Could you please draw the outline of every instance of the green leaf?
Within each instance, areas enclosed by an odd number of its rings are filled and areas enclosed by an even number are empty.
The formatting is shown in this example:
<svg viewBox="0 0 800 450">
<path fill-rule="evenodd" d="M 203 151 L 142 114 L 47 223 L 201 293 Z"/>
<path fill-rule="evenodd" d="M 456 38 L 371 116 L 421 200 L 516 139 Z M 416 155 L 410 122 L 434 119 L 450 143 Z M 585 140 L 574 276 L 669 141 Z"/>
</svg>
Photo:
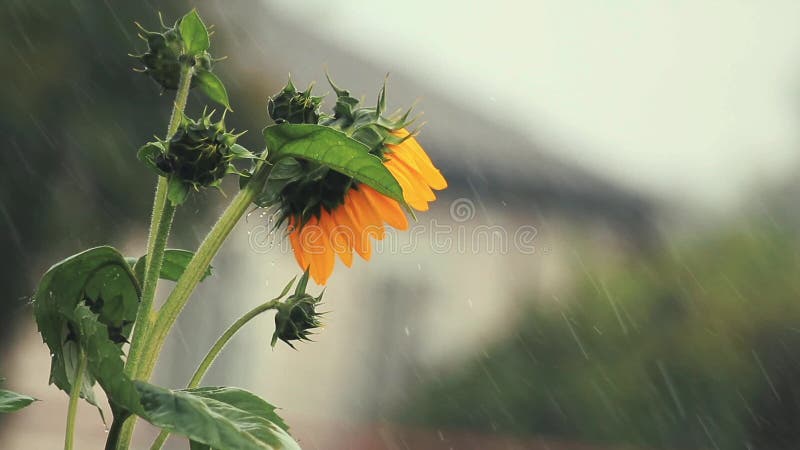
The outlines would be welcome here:
<svg viewBox="0 0 800 450">
<path fill-rule="evenodd" d="M 176 176 L 174 176 L 169 178 L 168 183 L 168 188 L 167 197 L 173 206 L 178 206 L 184 203 L 188 197 L 190 190 L 190 185 Z"/>
<path fill-rule="evenodd" d="M 210 40 L 208 30 L 197 12 L 195 8 L 180 20 L 179 30 L 184 46 L 185 54 L 193 57 L 207 50 L 210 46 Z"/>
<path fill-rule="evenodd" d="M 205 94 L 212 100 L 226 107 L 227 109 L 232 111 L 229 101 L 228 95 L 225 87 L 221 80 L 213 73 L 204 69 L 198 69 L 195 73 L 195 75 L 198 85 Z"/>
<path fill-rule="evenodd" d="M 177 281 L 184 272 L 187 265 L 194 255 L 191 251 L 179 249 L 165 249 L 164 256 L 159 276 L 162 280 Z M 133 270 L 138 280 L 143 280 L 146 261 L 146 254 L 137 259 L 133 266 Z M 210 265 L 206 270 L 201 279 L 202 281 L 212 274 L 212 268 Z"/>
<path fill-rule="evenodd" d="M 276 412 L 277 408 L 254 394 L 239 388 L 229 387 L 202 387 L 199 388 L 183 390 L 183 392 L 187 392 L 199 397 L 219 401 L 227 404 L 234 405 L 239 409 L 267 420 L 277 425 L 283 430 L 288 433 L 290 428 Z"/>
<path fill-rule="evenodd" d="M 112 340 L 105 325 L 99 321 L 99 316 L 91 311 L 85 304 L 77 304 L 73 316 L 77 322 L 82 347 L 88 358 L 88 370 L 101 386 L 109 398 L 111 404 L 140 415 L 142 414 L 138 392 L 131 380 L 124 372 L 124 361 L 121 346 Z"/>
<path fill-rule="evenodd" d="M 96 335 L 100 331 L 88 329 L 82 310 L 89 310 L 96 318 L 97 324 L 104 332 L 105 339 L 121 353 L 120 345 L 128 339 L 136 316 L 140 294 L 140 287 L 126 259 L 115 248 L 104 246 L 90 249 L 68 258 L 51 267 L 42 278 L 33 297 L 34 313 L 39 330 L 51 353 L 50 382 L 66 392 L 71 390 L 74 368 L 78 363 L 79 349 L 83 348 L 90 360 L 95 359 L 96 364 L 90 366 L 81 391 L 81 396 L 94 405 L 92 387 L 95 379 L 101 374 L 105 379 L 114 378 L 105 370 L 95 370 L 99 367 L 115 366 L 116 362 L 97 358 L 87 347 L 90 339 L 98 339 L 84 334 L 84 329 Z"/>
<path fill-rule="evenodd" d="M 283 157 L 290 156 L 317 162 L 369 186 L 384 195 L 396 200 L 405 206 L 402 190 L 397 181 L 377 156 L 370 154 L 366 146 L 342 133 L 329 127 L 311 124 L 293 124 L 285 123 L 266 127 L 263 132 L 270 152 L 271 159 L 276 161 Z"/>
<path fill-rule="evenodd" d="M 135 385 L 140 394 L 145 419 L 154 425 L 170 432 L 184 435 L 191 440 L 193 449 L 244 450 L 295 450 L 300 448 L 287 432 L 285 423 L 275 414 L 275 408 L 248 391 L 235 388 L 205 388 L 175 391 L 155 386 L 145 382 L 136 381 Z"/>
<path fill-rule="evenodd" d="M 17 411 L 28 406 L 37 399 L 14 392 L 0 389 L 0 413 L 8 413 Z"/>
</svg>

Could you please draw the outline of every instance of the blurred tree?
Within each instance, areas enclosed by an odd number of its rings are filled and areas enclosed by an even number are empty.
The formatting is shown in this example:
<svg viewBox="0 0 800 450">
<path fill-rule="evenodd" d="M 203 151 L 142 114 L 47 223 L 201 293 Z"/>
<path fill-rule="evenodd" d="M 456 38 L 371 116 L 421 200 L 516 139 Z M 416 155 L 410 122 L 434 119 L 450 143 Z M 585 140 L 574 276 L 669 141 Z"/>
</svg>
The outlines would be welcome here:
<svg viewBox="0 0 800 450">
<path fill-rule="evenodd" d="M 665 448 L 748 448 L 771 449 L 796 448 L 800 442 L 800 361 L 796 353 L 800 345 L 800 263 L 795 236 L 761 230 L 737 233 L 644 263 L 640 262 L 604 280 L 588 278 L 570 298 L 554 303 L 533 302 L 513 332 L 465 365 L 440 374 L 408 401 L 403 417 L 408 421 L 436 426 L 466 427 L 522 434 L 552 435 L 608 443 Z"/>
</svg>

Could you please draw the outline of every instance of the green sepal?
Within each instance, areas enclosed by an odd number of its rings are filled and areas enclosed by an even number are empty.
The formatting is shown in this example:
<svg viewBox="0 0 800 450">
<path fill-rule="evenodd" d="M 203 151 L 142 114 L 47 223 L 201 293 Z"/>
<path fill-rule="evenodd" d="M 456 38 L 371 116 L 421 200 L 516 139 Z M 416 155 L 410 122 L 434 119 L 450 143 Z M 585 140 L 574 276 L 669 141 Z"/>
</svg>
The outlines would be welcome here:
<svg viewBox="0 0 800 450">
<path fill-rule="evenodd" d="M 191 187 L 189 183 L 185 182 L 176 176 L 170 176 L 168 183 L 168 189 L 167 196 L 172 205 L 177 207 L 185 202 L 188 197 Z"/>
<path fill-rule="evenodd" d="M 195 70 L 195 78 L 200 89 L 213 101 L 222 105 L 227 109 L 233 111 L 230 104 L 226 88 L 220 79 L 213 73 L 207 70 L 201 69 Z"/>
<path fill-rule="evenodd" d="M 179 249 L 165 249 L 164 256 L 159 276 L 159 278 L 177 282 L 180 277 L 183 273 L 194 255 L 191 251 Z M 146 254 L 138 258 L 126 258 L 133 269 L 135 275 L 140 282 L 144 279 L 144 274 L 146 262 Z M 212 275 L 212 268 L 210 265 L 203 274 L 201 281 Z"/>
<path fill-rule="evenodd" d="M 168 176 L 168 174 L 159 168 L 156 162 L 158 157 L 164 155 L 167 151 L 164 143 L 159 141 L 154 142 L 148 142 L 137 151 L 137 158 L 149 168 L 157 174 L 161 176 Z"/>
<path fill-rule="evenodd" d="M 256 159 L 259 157 L 249 150 L 239 144 L 234 143 L 230 147 L 230 151 L 233 156 L 237 159 Z"/>
<path fill-rule="evenodd" d="M 179 29 L 183 45 L 184 54 L 190 57 L 193 57 L 207 50 L 210 46 L 210 40 L 207 28 L 200 17 L 196 9 L 194 9 L 182 17 L 179 24 Z"/>
<path fill-rule="evenodd" d="M 405 113 L 397 112 L 388 116 L 383 115 L 386 109 L 386 85 L 385 81 L 379 92 L 376 107 L 360 106 L 361 101 L 351 96 L 350 92 L 335 85 L 328 74 L 326 74 L 329 83 L 337 95 L 337 99 L 333 109 L 333 116 L 320 120 L 320 124 L 332 127 L 357 140 L 368 147 L 371 153 L 382 157 L 387 150 L 386 144 L 398 144 L 404 139 L 393 135 L 393 131 L 410 126 L 416 118 L 409 118 L 413 108 L 408 109 Z"/>
</svg>

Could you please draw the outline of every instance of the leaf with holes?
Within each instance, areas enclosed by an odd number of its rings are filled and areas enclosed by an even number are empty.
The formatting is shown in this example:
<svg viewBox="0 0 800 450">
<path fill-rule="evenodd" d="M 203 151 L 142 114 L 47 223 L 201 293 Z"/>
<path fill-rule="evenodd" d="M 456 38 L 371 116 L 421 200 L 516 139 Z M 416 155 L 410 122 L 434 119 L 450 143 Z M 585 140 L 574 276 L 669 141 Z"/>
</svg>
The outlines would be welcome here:
<svg viewBox="0 0 800 450">
<path fill-rule="evenodd" d="M 126 259 L 115 248 L 104 246 L 90 249 L 70 257 L 56 264 L 47 271 L 40 281 L 33 299 L 35 317 L 40 332 L 51 353 L 50 382 L 66 392 L 70 391 L 73 381 L 74 368 L 78 366 L 80 354 L 85 351 L 90 362 L 95 359 L 97 364 L 91 364 L 81 390 L 81 396 L 95 405 L 92 389 L 97 372 L 94 368 L 110 365 L 117 366 L 117 361 L 99 358 L 87 349 L 89 343 L 98 337 L 87 335 L 86 310 L 96 317 L 97 327 L 102 328 L 104 339 L 119 352 L 111 358 L 121 358 L 121 345 L 127 341 L 136 317 L 140 295 L 140 287 Z M 114 378 L 109 374 L 104 373 L 105 378 Z M 100 330 L 91 330 L 94 335 Z"/>
</svg>

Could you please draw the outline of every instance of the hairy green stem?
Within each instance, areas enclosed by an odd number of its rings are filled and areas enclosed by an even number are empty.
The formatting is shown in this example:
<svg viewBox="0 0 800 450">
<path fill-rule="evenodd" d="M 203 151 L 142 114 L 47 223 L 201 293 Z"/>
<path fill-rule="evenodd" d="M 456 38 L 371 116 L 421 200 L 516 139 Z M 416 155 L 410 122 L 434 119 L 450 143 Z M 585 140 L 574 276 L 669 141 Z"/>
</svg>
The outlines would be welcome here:
<svg viewBox="0 0 800 450">
<path fill-rule="evenodd" d="M 245 314 L 235 322 L 221 335 L 210 349 L 195 371 L 187 386 L 188 389 L 198 387 L 210 367 L 227 344 L 236 333 L 248 322 L 262 313 L 275 308 L 278 304 L 280 300 L 276 299 L 267 302 L 256 307 Z M 163 446 L 169 434 L 166 430 L 162 430 L 151 446 L 149 450 L 160 450 Z"/>
<path fill-rule="evenodd" d="M 259 161 L 255 167 L 253 175 L 245 187 L 237 194 L 206 237 L 190 261 L 164 305 L 159 311 L 156 320 L 151 329 L 150 338 L 147 343 L 148 352 L 143 357 L 139 364 L 137 375 L 137 379 L 148 380 L 151 374 L 164 343 L 166 337 L 183 309 L 191 294 L 199 283 L 214 257 L 236 224 L 250 206 L 253 200 L 262 190 L 270 168 L 264 161 Z"/>
<path fill-rule="evenodd" d="M 83 383 L 84 374 L 86 369 L 88 359 L 81 349 L 79 357 L 79 363 L 72 381 L 69 400 L 65 437 L 64 450 L 73 450 L 74 435 L 76 420 L 77 408 Z"/>
<path fill-rule="evenodd" d="M 168 181 L 166 177 L 159 176 L 153 206 L 145 265 L 145 273 L 142 285 L 142 294 L 133 332 L 125 370 L 130 377 L 135 379 L 141 361 L 150 350 L 145 345 L 149 338 L 150 330 L 155 320 L 151 313 L 168 237 L 176 209 L 168 199 Z M 166 135 L 167 139 L 171 138 L 178 129 L 187 102 L 193 74 L 192 66 L 184 65 L 181 72 L 177 91 Z M 128 450 L 135 424 L 135 416 L 123 424 L 117 436 L 113 436 L 118 440 L 117 449 Z M 111 441 L 112 437 L 110 433 L 107 442 Z"/>
<path fill-rule="evenodd" d="M 142 285 L 142 294 L 131 342 L 131 347 L 128 357 L 126 371 L 129 376 L 136 373 L 140 355 L 150 327 L 154 320 L 151 316 L 151 312 L 168 237 L 176 209 L 168 199 L 168 181 L 166 177 L 159 176 L 153 206 L 147 252 L 145 258 L 145 273 Z M 175 133 L 180 125 L 181 117 L 186 106 L 192 78 L 192 67 L 186 66 L 181 73 L 179 84 L 166 135 L 167 139 L 171 138 Z"/>
<path fill-rule="evenodd" d="M 143 346 L 151 326 L 154 321 L 151 312 L 168 237 L 176 209 L 167 198 L 167 178 L 159 177 L 154 201 L 150 232 L 150 237 L 147 250 L 141 300 L 138 311 L 126 367 L 127 374 L 132 375 L 136 373 L 140 355 L 143 350 Z"/>
</svg>

